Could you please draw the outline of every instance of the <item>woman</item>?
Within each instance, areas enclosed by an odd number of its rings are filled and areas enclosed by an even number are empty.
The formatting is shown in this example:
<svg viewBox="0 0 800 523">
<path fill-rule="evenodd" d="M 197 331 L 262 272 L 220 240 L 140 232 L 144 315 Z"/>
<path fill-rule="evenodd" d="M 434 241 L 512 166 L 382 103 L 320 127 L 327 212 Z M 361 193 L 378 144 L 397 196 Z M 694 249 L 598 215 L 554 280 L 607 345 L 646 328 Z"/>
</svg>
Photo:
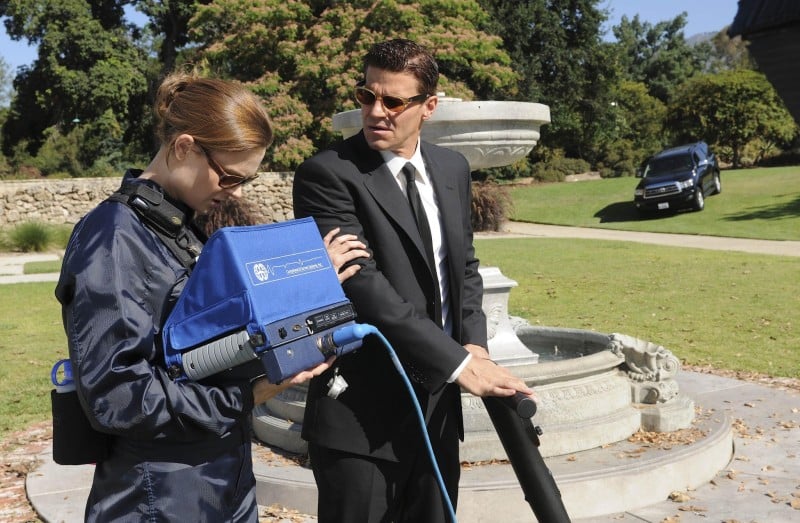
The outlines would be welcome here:
<svg viewBox="0 0 800 523">
<path fill-rule="evenodd" d="M 108 199 L 89 213 L 75 228 L 65 255 L 56 294 L 60 303 L 80 403 L 95 429 L 110 436 L 108 455 L 97 463 L 85 514 L 86 521 L 258 521 L 250 448 L 250 416 L 252 408 L 293 384 L 300 383 L 329 368 L 330 360 L 277 386 L 262 378 L 254 381 L 217 377 L 209 382 L 173 382 L 166 373 L 160 341 L 161 328 L 188 278 L 188 270 L 151 224 L 146 224 L 138 209 L 156 206 L 193 239 L 205 237 L 189 225 L 195 213 L 205 213 L 242 194 L 242 186 L 254 178 L 273 135 L 270 120 L 258 98 L 240 84 L 176 73 L 162 81 L 155 104 L 156 134 L 161 147 L 146 169 L 126 171 L 121 192 L 132 198 L 128 204 Z M 335 230 L 324 238 L 335 267 L 366 253 L 353 236 L 340 236 L 334 243 Z M 358 270 L 356 266 L 339 274 L 342 280 Z"/>
</svg>

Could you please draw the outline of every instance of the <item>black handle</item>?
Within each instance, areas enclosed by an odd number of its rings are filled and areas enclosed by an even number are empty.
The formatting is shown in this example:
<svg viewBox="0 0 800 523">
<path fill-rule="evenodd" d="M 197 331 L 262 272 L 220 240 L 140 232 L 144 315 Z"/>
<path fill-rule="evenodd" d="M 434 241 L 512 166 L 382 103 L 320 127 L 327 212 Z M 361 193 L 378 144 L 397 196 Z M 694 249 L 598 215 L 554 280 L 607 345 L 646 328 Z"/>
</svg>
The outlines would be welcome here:
<svg viewBox="0 0 800 523">
<path fill-rule="evenodd" d="M 501 397 L 497 397 L 502 403 L 515 412 L 519 417 L 524 419 L 531 418 L 534 416 L 537 410 L 537 406 L 534 400 L 529 396 L 520 392 L 516 392 L 513 396 Z"/>
</svg>

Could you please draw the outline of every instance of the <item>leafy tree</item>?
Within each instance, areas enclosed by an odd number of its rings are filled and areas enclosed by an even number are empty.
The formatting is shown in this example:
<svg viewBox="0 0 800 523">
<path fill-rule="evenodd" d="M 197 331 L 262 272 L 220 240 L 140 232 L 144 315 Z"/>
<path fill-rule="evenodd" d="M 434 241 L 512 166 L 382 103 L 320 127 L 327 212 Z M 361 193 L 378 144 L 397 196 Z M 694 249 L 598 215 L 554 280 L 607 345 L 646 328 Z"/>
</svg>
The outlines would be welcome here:
<svg viewBox="0 0 800 523">
<path fill-rule="evenodd" d="M 799 132 L 797 125 L 772 86 L 763 74 L 749 70 L 736 70 L 695 77 L 679 87 L 671 104 L 668 122 L 681 130 L 679 138 L 685 141 L 704 140 L 720 148 L 728 148 L 731 152 L 731 160 L 734 168 L 741 168 L 741 154 L 745 147 L 756 140 L 760 140 L 762 144 L 785 145 Z"/>
<path fill-rule="evenodd" d="M 147 27 L 152 34 L 156 36 L 157 60 L 160 65 L 160 76 L 164 76 L 175 69 L 180 51 L 190 43 L 188 31 L 188 25 L 190 20 L 195 14 L 199 5 L 208 5 L 212 0 L 132 0 L 137 9 L 147 16 L 149 20 Z"/>
<path fill-rule="evenodd" d="M 606 18 L 606 13 L 598 8 L 599 0 L 479 0 L 491 17 L 488 27 L 490 31 L 501 36 L 520 77 L 516 95 L 506 92 L 504 98 L 543 103 L 550 107 L 552 123 L 543 127 L 541 141 L 531 154 L 537 155 L 549 148 L 561 148 L 568 157 L 583 158 L 595 163 L 599 138 L 613 121 L 610 92 L 617 79 L 616 67 L 607 47 L 600 41 L 601 27 Z"/>
<path fill-rule="evenodd" d="M 305 2 L 294 0 L 219 0 L 200 8 L 190 23 L 190 37 L 202 45 L 200 54 L 219 75 L 241 79 L 266 100 L 276 127 L 275 145 L 268 151 L 267 163 L 271 169 L 291 169 L 317 149 L 329 145 L 336 137 L 332 129 L 332 114 L 357 107 L 351 97 L 353 86 L 361 76 L 361 58 L 370 44 L 390 38 L 402 37 L 412 39 L 434 51 L 441 73 L 440 89 L 449 95 L 467 99 L 496 97 L 503 93 L 513 95 L 518 82 L 509 57 L 501 48 L 501 39 L 479 30 L 489 19 L 476 0 L 453 1 L 425 0 L 414 1 L 388 0 L 321 1 Z"/>
<path fill-rule="evenodd" d="M 708 68 L 709 72 L 720 72 L 724 70 L 737 69 L 743 68 L 748 69 L 757 69 L 756 65 L 749 52 L 745 41 L 739 36 L 732 38 L 727 34 L 728 27 L 725 27 L 712 38 L 710 42 L 713 48 L 711 61 Z"/>
<path fill-rule="evenodd" d="M 672 20 L 660 22 L 654 25 L 640 20 L 637 14 L 631 21 L 624 15 L 619 25 L 612 28 L 612 32 L 618 41 L 614 44 L 616 57 L 620 65 L 623 76 L 629 80 L 647 85 L 651 95 L 666 103 L 670 102 L 670 93 L 677 86 L 696 74 L 703 72 L 711 57 L 711 46 L 707 43 L 691 46 L 685 40 L 683 30 L 687 21 L 687 14 L 683 13 Z"/>
<path fill-rule="evenodd" d="M 147 92 L 147 81 L 143 74 L 146 58 L 130 38 L 124 19 L 124 1 L 38 0 L 10 0 L 0 4 L 0 15 L 8 16 L 4 24 L 12 38 L 25 39 L 38 47 L 38 57 L 30 68 L 23 68 L 14 81 L 16 92 L 8 118 L 3 127 L 3 147 L 6 152 L 13 151 L 15 144 L 25 141 L 31 154 L 56 134 L 67 136 L 77 124 L 90 125 L 104 115 L 111 115 L 118 123 L 139 117 L 141 107 L 130 102 Z M 87 151 L 89 155 L 101 151 Z M 54 127 L 57 131 L 44 132 Z"/>
<path fill-rule="evenodd" d="M 7 108 L 11 99 L 13 90 L 12 85 L 12 80 L 13 80 L 8 63 L 0 56 L 0 109 Z"/>
<path fill-rule="evenodd" d="M 612 91 L 613 100 L 614 124 L 599 143 L 602 159 L 598 166 L 604 177 L 633 175 L 638 165 L 648 156 L 656 152 L 667 144 L 663 130 L 664 121 L 666 116 L 666 106 L 659 100 L 648 93 L 646 85 L 636 82 L 624 81 Z"/>
</svg>

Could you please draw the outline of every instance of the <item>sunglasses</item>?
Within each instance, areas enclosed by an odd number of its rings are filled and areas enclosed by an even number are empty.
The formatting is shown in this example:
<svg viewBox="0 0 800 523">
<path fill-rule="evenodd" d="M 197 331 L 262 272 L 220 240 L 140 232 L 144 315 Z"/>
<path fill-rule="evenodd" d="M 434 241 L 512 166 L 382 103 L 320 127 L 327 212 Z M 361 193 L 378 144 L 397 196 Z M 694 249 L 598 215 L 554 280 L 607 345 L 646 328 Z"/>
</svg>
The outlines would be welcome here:
<svg viewBox="0 0 800 523">
<path fill-rule="evenodd" d="M 218 175 L 219 179 L 218 185 L 224 189 L 229 189 L 244 185 L 253 181 L 259 176 L 258 172 L 252 176 L 246 177 L 239 175 L 227 173 L 218 162 L 215 161 L 208 150 L 204 147 L 198 144 L 198 146 L 207 158 L 207 162 L 214 172 Z"/>
<path fill-rule="evenodd" d="M 355 98 L 357 102 L 363 106 L 369 106 L 374 104 L 379 99 L 385 109 L 393 113 L 401 113 L 412 103 L 426 100 L 431 95 L 421 94 L 408 98 L 396 96 L 388 96 L 386 95 L 380 96 L 363 86 L 357 86 L 355 89 Z"/>
</svg>

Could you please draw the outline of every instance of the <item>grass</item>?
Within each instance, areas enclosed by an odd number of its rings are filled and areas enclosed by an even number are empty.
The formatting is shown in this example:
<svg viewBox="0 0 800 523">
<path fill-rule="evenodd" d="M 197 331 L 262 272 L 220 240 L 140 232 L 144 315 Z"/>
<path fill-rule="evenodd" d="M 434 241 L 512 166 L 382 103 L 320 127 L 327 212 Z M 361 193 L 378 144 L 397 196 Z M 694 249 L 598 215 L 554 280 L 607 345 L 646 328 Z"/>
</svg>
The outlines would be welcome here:
<svg viewBox="0 0 800 523">
<path fill-rule="evenodd" d="M 800 378 L 800 303 L 793 282 L 800 281 L 800 265 L 797 258 L 647 245 L 630 242 L 531 238 L 527 239 L 484 239 L 476 241 L 476 249 L 483 266 L 497 266 L 508 277 L 519 283 L 510 293 L 509 314 L 529 319 L 530 324 L 583 329 L 606 333 L 619 332 L 664 345 L 686 364 L 709 365 L 717 368 L 752 371 L 777 376 Z"/>
<path fill-rule="evenodd" d="M 56 361 L 67 356 L 66 341 L 61 322 L 60 307 L 53 295 L 54 283 L 26 283 L 10 285 L 0 285 L 0 354 L 4 363 L 0 366 L 0 420 L 0 439 L 4 438 L 8 433 L 22 428 L 33 422 L 50 418 L 50 370 Z"/>
<path fill-rule="evenodd" d="M 62 261 L 60 260 L 54 260 L 50 261 L 30 262 L 23 265 L 23 274 L 41 274 L 56 273 L 60 272 Z"/>
<path fill-rule="evenodd" d="M 528 239 L 479 239 L 476 244 L 483 266 L 496 266 L 520 284 L 510 292 L 510 314 L 528 319 L 532 324 L 624 333 L 663 345 L 686 363 L 800 379 L 800 302 L 795 287 L 800 278 L 800 263 L 797 258 L 667 247 L 624 242 L 532 238 Z M 640 221 L 633 217 L 630 201 L 635 180 L 631 178 L 520 187 L 514 187 L 515 219 L 544 223 L 648 231 L 776 239 L 800 239 L 800 168 L 775 168 L 723 172 L 723 193 L 708 199 L 704 212 L 685 213 Z M 13 431 L 50 417 L 49 373 L 53 363 L 67 354 L 59 306 L 53 295 L 54 283 L 0 285 L 0 399 L 0 441 Z M 25 270 L 48 272 L 44 265 L 37 263 Z M 45 262 L 54 271 L 61 262 Z"/>
<path fill-rule="evenodd" d="M 775 168 L 722 171 L 722 193 L 708 198 L 703 212 L 681 212 L 640 220 L 633 204 L 633 191 L 638 179 L 628 177 L 623 178 L 514 187 L 511 192 L 514 209 L 512 219 L 538 223 L 638 231 L 712 235 L 716 236 L 778 240 L 800 240 L 800 167 Z"/>
</svg>

